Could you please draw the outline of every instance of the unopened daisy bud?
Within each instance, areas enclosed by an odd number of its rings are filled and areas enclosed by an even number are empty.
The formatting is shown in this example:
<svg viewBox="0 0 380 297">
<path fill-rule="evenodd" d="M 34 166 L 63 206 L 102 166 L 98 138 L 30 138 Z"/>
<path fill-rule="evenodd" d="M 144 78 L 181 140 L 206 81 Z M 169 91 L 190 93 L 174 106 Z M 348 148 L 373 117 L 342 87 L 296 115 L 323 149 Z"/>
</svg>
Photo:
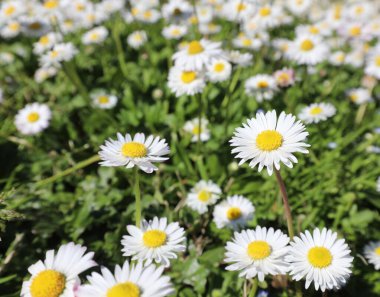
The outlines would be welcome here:
<svg viewBox="0 0 380 297">
<path fill-rule="evenodd" d="M 163 94 L 164 94 L 162 89 L 157 88 L 153 90 L 152 95 L 153 99 L 158 100 L 162 98 Z"/>
</svg>

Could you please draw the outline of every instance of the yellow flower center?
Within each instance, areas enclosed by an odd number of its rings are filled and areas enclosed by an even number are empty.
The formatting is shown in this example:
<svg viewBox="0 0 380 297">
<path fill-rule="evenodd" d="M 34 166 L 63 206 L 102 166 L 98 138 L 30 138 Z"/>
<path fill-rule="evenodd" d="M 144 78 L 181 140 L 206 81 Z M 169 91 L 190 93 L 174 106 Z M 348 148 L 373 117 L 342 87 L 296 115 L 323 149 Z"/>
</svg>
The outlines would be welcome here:
<svg viewBox="0 0 380 297">
<path fill-rule="evenodd" d="M 152 12 L 150 11 L 146 11 L 145 13 L 144 11 L 143 17 L 146 19 L 150 19 L 152 16 Z"/>
<path fill-rule="evenodd" d="M 189 20 L 192 25 L 194 25 L 198 24 L 198 18 L 195 16 L 191 16 Z"/>
<path fill-rule="evenodd" d="M 321 113 L 323 111 L 321 107 L 315 106 L 317 107 L 313 107 L 310 111 L 310 114 L 313 115 L 317 115 Z"/>
<path fill-rule="evenodd" d="M 238 12 L 242 12 L 243 11 L 247 8 L 247 5 L 243 3 L 239 3 L 236 7 L 236 9 Z"/>
<path fill-rule="evenodd" d="M 262 7 L 261 9 L 260 7 L 259 14 L 259 15 L 263 17 L 267 16 L 271 14 L 271 9 L 268 7 Z"/>
<path fill-rule="evenodd" d="M 315 26 L 311 26 L 308 31 L 312 34 L 319 34 L 320 30 Z"/>
<path fill-rule="evenodd" d="M 257 138 L 256 139 L 256 144 L 257 146 L 260 150 L 269 152 L 277 149 L 281 146 L 283 142 L 283 138 L 281 134 L 278 132 L 274 130 L 265 130 L 258 134 Z"/>
<path fill-rule="evenodd" d="M 45 35 L 45 36 L 40 37 L 39 42 L 39 43 L 43 45 L 47 45 L 49 43 L 49 39 L 48 36 Z"/>
<path fill-rule="evenodd" d="M 332 262 L 333 258 L 331 253 L 327 248 L 323 247 L 314 247 L 309 250 L 307 257 L 310 264 L 315 268 L 325 268 L 329 266 Z"/>
<path fill-rule="evenodd" d="M 91 33 L 89 37 L 90 37 L 90 40 L 95 41 L 99 39 L 99 34 L 95 32 L 94 32 L 92 33 Z"/>
<path fill-rule="evenodd" d="M 133 16 L 135 16 L 139 13 L 139 9 L 134 7 L 134 8 L 131 9 L 131 12 Z"/>
<path fill-rule="evenodd" d="M 16 10 L 16 9 L 13 5 L 9 5 L 4 11 L 5 15 L 8 16 L 12 15 Z"/>
<path fill-rule="evenodd" d="M 59 53 L 58 51 L 54 50 L 53 49 L 50 53 L 50 55 L 53 59 L 54 58 L 58 57 Z"/>
<path fill-rule="evenodd" d="M 121 149 L 121 152 L 123 156 L 131 158 L 141 158 L 146 156 L 148 151 L 144 144 L 136 142 L 134 142 L 124 143 Z"/>
<path fill-rule="evenodd" d="M 39 273 L 33 280 L 30 287 L 30 292 L 32 297 L 58 297 L 62 294 L 65 289 L 66 279 L 64 275 L 54 270 L 46 270 Z"/>
<path fill-rule="evenodd" d="M 127 282 L 118 284 L 109 289 L 106 296 L 109 297 L 139 297 L 141 296 L 139 287 L 135 284 L 131 282 L 127 281 Z"/>
<path fill-rule="evenodd" d="M 355 14 L 359 15 L 363 13 L 364 12 L 364 8 L 361 6 L 359 6 L 355 8 Z"/>
<path fill-rule="evenodd" d="M 106 104 L 110 102 L 108 101 L 110 101 L 108 96 L 102 95 L 103 96 L 99 96 L 98 101 L 100 104 Z"/>
<path fill-rule="evenodd" d="M 283 72 L 279 74 L 277 78 L 277 81 L 283 83 L 288 82 L 290 80 L 290 76 L 287 72 Z"/>
<path fill-rule="evenodd" d="M 53 9 L 57 7 L 59 3 L 57 0 L 48 0 L 50 1 L 46 1 L 44 4 L 44 7 L 47 9 Z"/>
<path fill-rule="evenodd" d="M 214 66 L 214 71 L 219 73 L 223 71 L 225 69 L 225 65 L 222 63 L 216 63 Z"/>
<path fill-rule="evenodd" d="M 206 190 L 201 190 L 198 194 L 198 200 L 200 200 L 202 202 L 208 202 L 210 200 L 211 196 L 211 192 L 210 192 Z"/>
<path fill-rule="evenodd" d="M 181 31 L 177 28 L 173 28 L 175 29 L 172 29 L 171 33 L 173 36 L 177 36 L 181 34 Z"/>
<path fill-rule="evenodd" d="M 85 9 L 85 5 L 81 4 L 82 3 L 77 3 L 76 6 L 77 11 L 83 11 Z"/>
<path fill-rule="evenodd" d="M 345 58 L 345 55 L 343 54 L 339 54 L 336 58 L 337 61 L 339 62 L 343 62 Z"/>
<path fill-rule="evenodd" d="M 380 56 L 376 56 L 375 61 L 376 66 L 380 67 Z"/>
<path fill-rule="evenodd" d="M 375 254 L 379 256 L 380 256 L 380 247 L 377 247 L 375 250 Z"/>
<path fill-rule="evenodd" d="M 351 36 L 359 36 L 361 33 L 361 28 L 358 26 L 354 26 L 350 28 L 349 32 Z"/>
<path fill-rule="evenodd" d="M 33 123 L 39 120 L 40 116 L 37 112 L 33 112 L 29 113 L 29 114 L 27 118 L 29 122 Z"/>
<path fill-rule="evenodd" d="M 248 39 L 249 38 L 244 38 L 242 42 L 243 46 L 248 47 L 252 45 L 252 40 Z"/>
<path fill-rule="evenodd" d="M 20 29 L 20 24 L 18 23 L 12 23 L 9 25 L 9 29 L 13 31 L 16 31 Z"/>
<path fill-rule="evenodd" d="M 202 134 L 201 133 L 201 128 L 197 125 L 195 125 L 192 130 L 192 133 L 196 135 Z"/>
<path fill-rule="evenodd" d="M 227 218 L 231 221 L 239 219 L 242 215 L 242 213 L 240 209 L 241 208 L 236 207 L 232 207 L 227 210 Z"/>
<path fill-rule="evenodd" d="M 269 85 L 267 81 L 260 81 L 257 83 L 257 87 L 261 89 L 264 89 L 268 87 Z"/>
<path fill-rule="evenodd" d="M 303 41 L 300 46 L 301 50 L 305 51 L 309 51 L 313 49 L 314 47 L 314 43 L 309 39 L 307 39 Z"/>
<path fill-rule="evenodd" d="M 146 247 L 151 248 L 156 248 L 161 246 L 165 244 L 167 237 L 166 233 L 160 230 L 148 230 L 150 231 L 146 231 L 143 236 L 143 242 Z"/>
<path fill-rule="evenodd" d="M 264 241 L 259 240 L 251 242 L 248 246 L 248 250 L 247 252 L 250 258 L 251 258 L 254 260 L 262 260 L 268 257 L 271 253 L 271 249 L 270 245 L 266 242 Z"/>
<path fill-rule="evenodd" d="M 358 95 L 356 94 L 352 94 L 349 96 L 352 101 L 355 102 L 357 101 L 358 97 Z"/>
<path fill-rule="evenodd" d="M 191 55 L 195 55 L 200 53 L 204 51 L 204 49 L 200 42 L 198 41 L 191 41 L 188 46 L 188 54 Z"/>
<path fill-rule="evenodd" d="M 182 83 L 183 82 L 187 84 L 191 83 L 192 82 L 196 79 L 196 72 L 192 71 L 184 71 L 181 76 Z"/>
</svg>

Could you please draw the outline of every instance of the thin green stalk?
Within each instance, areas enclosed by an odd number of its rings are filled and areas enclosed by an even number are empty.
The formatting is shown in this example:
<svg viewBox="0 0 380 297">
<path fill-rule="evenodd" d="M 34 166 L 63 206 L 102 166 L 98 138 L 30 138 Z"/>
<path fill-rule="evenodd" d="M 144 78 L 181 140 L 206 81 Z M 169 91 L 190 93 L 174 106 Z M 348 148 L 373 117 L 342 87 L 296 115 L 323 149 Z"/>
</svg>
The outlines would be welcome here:
<svg viewBox="0 0 380 297">
<path fill-rule="evenodd" d="M 56 181 L 65 176 L 69 175 L 74 172 L 75 172 L 80 169 L 84 168 L 100 160 L 100 159 L 99 155 L 95 155 L 85 160 L 78 163 L 74 166 L 56 174 L 55 175 L 45 179 L 39 181 L 35 184 L 37 187 L 46 185 L 47 184 L 52 183 Z"/>
<path fill-rule="evenodd" d="M 63 64 L 63 68 L 66 75 L 76 88 L 79 92 L 83 98 L 83 99 L 88 100 L 89 100 L 89 97 L 88 92 L 86 88 L 80 78 L 76 70 L 76 68 L 72 61 L 70 61 Z"/>
<path fill-rule="evenodd" d="M 367 107 L 368 104 L 366 103 L 362 104 L 361 104 L 357 112 L 355 119 L 355 124 L 358 125 L 361 123 L 364 117 Z"/>
<path fill-rule="evenodd" d="M 199 94 L 197 95 L 198 103 L 198 124 L 199 132 L 198 130 L 197 149 L 197 155 L 199 156 L 201 153 L 201 141 L 202 119 L 203 107 L 201 94 Z"/>
<path fill-rule="evenodd" d="M 116 19 L 113 26 L 112 34 L 116 47 L 117 52 L 117 56 L 121 70 L 125 78 L 129 77 L 128 76 L 128 72 L 126 63 L 125 58 L 124 52 L 122 44 L 120 37 L 120 23 L 119 18 L 116 18 Z"/>
<path fill-rule="evenodd" d="M 134 187 L 135 197 L 135 214 L 136 226 L 139 227 L 140 227 L 141 219 L 141 211 L 142 213 L 141 206 L 141 194 L 140 189 L 139 174 L 139 170 L 137 166 L 136 165 L 135 172 L 135 183 Z"/>
<path fill-rule="evenodd" d="M 250 290 L 249 297 L 255 297 L 257 292 L 258 286 L 258 282 L 257 278 L 254 278 L 252 281 L 251 289 Z"/>
<path fill-rule="evenodd" d="M 225 135 L 227 135 L 228 129 L 229 119 L 229 115 L 231 96 L 236 87 L 237 83 L 239 80 L 241 72 L 242 67 L 239 67 L 236 71 L 227 90 L 227 93 L 224 98 L 222 102 L 223 105 L 225 101 L 226 103 L 226 109 L 225 122 L 224 131 Z"/>
</svg>

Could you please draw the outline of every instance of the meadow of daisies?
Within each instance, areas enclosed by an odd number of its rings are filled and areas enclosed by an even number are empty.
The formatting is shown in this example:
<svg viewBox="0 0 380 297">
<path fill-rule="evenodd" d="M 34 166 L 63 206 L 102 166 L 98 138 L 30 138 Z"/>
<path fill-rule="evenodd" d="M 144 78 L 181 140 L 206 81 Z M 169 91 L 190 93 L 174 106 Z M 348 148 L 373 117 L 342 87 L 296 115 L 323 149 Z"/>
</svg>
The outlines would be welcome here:
<svg viewBox="0 0 380 297">
<path fill-rule="evenodd" d="M 201 296 L 222 297 L 380 296 L 380 1 L 244 0 L 27 0 L 2 0 L 0 8 L 0 297 L 128 297 Z"/>
</svg>

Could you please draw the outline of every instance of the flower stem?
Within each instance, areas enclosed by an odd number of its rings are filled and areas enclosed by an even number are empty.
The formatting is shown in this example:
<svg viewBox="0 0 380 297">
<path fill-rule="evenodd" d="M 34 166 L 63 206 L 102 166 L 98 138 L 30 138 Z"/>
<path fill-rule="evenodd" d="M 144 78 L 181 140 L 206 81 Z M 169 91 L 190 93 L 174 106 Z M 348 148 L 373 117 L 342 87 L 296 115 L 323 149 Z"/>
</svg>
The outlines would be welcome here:
<svg viewBox="0 0 380 297">
<path fill-rule="evenodd" d="M 129 77 L 128 76 L 128 72 L 125 60 L 124 52 L 122 44 L 120 37 L 120 23 L 119 18 L 116 18 L 116 19 L 113 26 L 112 34 L 115 44 L 117 52 L 117 56 L 120 66 L 122 72 L 125 78 Z"/>
<path fill-rule="evenodd" d="M 249 295 L 249 297 L 255 297 L 256 295 L 256 294 L 258 287 L 258 279 L 256 278 L 255 277 L 252 281 L 251 287 Z"/>
<path fill-rule="evenodd" d="M 284 205 L 284 207 L 287 223 L 288 231 L 290 239 L 292 240 L 294 236 L 293 221 L 290 208 L 287 194 L 285 185 L 280 173 L 277 169 L 274 169 L 274 170 L 276 177 L 280 190 L 282 197 Z"/>
<path fill-rule="evenodd" d="M 202 119 L 203 107 L 201 94 L 198 94 L 197 98 L 198 100 L 198 130 L 197 149 L 197 155 L 200 155 L 201 153 L 201 141 Z"/>
<path fill-rule="evenodd" d="M 80 78 L 76 70 L 76 66 L 74 65 L 72 61 L 70 61 L 63 64 L 63 68 L 66 74 L 69 79 L 73 84 L 79 92 L 83 98 L 83 99 L 88 100 L 89 100 L 89 97 L 88 92 L 86 88 Z"/>
<path fill-rule="evenodd" d="M 139 178 L 139 171 L 137 167 L 135 169 L 135 183 L 134 187 L 135 197 L 135 214 L 136 226 L 139 227 L 140 227 L 141 219 L 141 196 Z"/>
<path fill-rule="evenodd" d="M 355 124 L 358 125 L 360 124 L 364 117 L 367 107 L 368 104 L 366 103 L 362 104 L 361 104 L 357 112 L 355 119 Z"/>
</svg>

